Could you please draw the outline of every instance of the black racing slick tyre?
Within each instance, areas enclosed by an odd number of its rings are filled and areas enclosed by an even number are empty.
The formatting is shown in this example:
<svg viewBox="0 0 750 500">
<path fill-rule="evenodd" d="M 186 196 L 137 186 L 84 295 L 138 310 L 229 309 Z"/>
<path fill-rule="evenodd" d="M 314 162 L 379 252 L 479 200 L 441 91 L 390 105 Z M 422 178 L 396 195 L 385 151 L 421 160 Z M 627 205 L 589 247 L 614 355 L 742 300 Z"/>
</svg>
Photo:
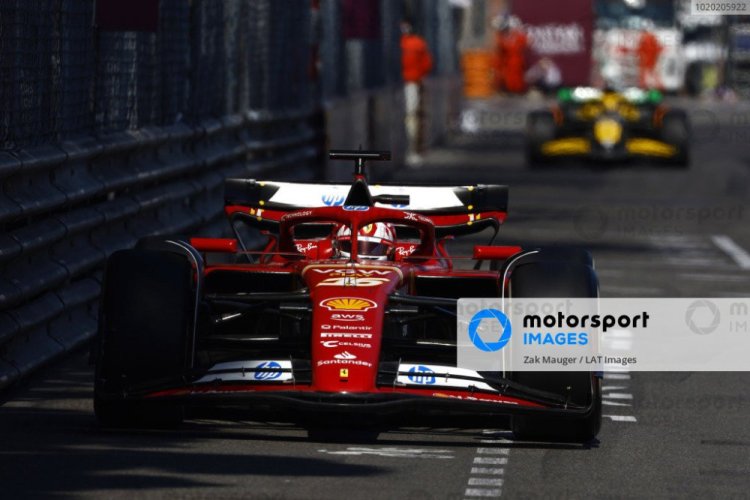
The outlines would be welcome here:
<svg viewBox="0 0 750 500">
<path fill-rule="evenodd" d="M 526 132 L 526 157 L 527 165 L 531 167 L 540 166 L 549 162 L 549 158 L 543 154 L 542 149 L 545 142 L 553 140 L 556 134 L 556 126 L 552 112 L 548 111 L 533 111 L 527 115 Z"/>
<path fill-rule="evenodd" d="M 167 427 L 179 424 L 183 418 L 183 409 L 179 406 L 150 403 L 125 397 L 140 387 L 177 380 L 186 369 L 189 352 L 192 347 L 189 342 L 195 308 L 192 268 L 187 259 L 177 254 L 136 249 L 115 252 L 107 261 L 101 302 L 94 402 L 95 413 L 100 424 L 110 427 Z"/>
<path fill-rule="evenodd" d="M 667 159 L 667 162 L 677 166 L 686 167 L 689 165 L 690 130 L 689 120 L 686 113 L 682 110 L 669 110 L 664 115 L 662 121 L 662 137 L 663 141 L 675 147 L 677 151 L 673 157 Z"/>
<path fill-rule="evenodd" d="M 584 417 L 560 417 L 519 415 L 511 417 L 511 427 L 516 438 L 526 440 L 542 440 L 568 442 L 587 442 L 595 438 L 601 426 L 601 411 L 602 402 L 600 377 L 591 372 L 515 372 L 510 376 L 516 383 L 538 390 L 556 394 L 579 406 L 591 406 L 591 411 Z M 519 263 L 510 272 L 509 294 L 511 298 L 552 297 L 589 298 L 598 297 L 598 283 L 589 252 L 580 249 L 566 248 L 555 249 L 542 249 Z"/>
</svg>

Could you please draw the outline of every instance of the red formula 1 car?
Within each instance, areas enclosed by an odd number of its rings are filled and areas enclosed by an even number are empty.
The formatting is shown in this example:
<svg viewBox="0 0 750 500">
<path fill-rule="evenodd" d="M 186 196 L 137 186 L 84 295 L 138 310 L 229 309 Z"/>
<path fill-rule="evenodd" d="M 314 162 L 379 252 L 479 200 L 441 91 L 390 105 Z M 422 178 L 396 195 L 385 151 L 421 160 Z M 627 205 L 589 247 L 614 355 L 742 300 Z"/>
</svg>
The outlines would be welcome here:
<svg viewBox="0 0 750 500">
<path fill-rule="evenodd" d="M 462 415 L 510 415 L 514 433 L 519 437 L 585 441 L 597 435 L 601 418 L 601 380 L 593 373 L 479 372 L 456 368 L 457 299 L 464 297 L 596 297 L 598 284 L 588 252 L 558 248 L 525 250 L 507 246 L 474 246 L 475 268 L 459 269 L 446 251 L 448 239 L 500 226 L 507 213 L 507 186 L 491 185 L 451 187 L 368 185 L 364 175 L 364 161 L 388 159 L 389 153 L 361 151 L 331 151 L 331 158 L 355 161 L 355 177 L 352 184 L 309 184 L 227 179 L 225 210 L 235 231 L 236 239 L 145 239 L 134 249 L 115 252 L 107 262 L 101 307 L 100 332 L 93 351 L 96 363 L 95 410 L 100 423 L 114 426 L 178 424 L 186 409 L 203 408 L 251 412 L 271 409 L 296 421 L 316 415 L 376 416 L 437 413 L 455 415 L 458 426 Z M 260 236 L 265 243 L 251 251 Z"/>
</svg>

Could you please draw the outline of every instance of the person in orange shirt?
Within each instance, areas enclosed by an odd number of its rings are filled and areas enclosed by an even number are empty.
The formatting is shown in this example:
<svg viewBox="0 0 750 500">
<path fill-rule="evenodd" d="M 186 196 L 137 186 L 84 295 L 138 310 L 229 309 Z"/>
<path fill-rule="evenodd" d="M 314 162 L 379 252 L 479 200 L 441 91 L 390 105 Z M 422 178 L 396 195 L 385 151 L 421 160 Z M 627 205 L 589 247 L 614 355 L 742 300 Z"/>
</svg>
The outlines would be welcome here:
<svg viewBox="0 0 750 500">
<path fill-rule="evenodd" d="M 503 44 L 502 51 L 505 58 L 505 71 L 504 80 L 506 91 L 514 93 L 521 93 L 525 91 L 526 87 L 524 78 L 526 61 L 526 53 L 528 46 L 528 38 L 522 27 L 520 20 L 512 16 L 509 22 L 509 29 L 507 34 L 503 39 Z"/>
<path fill-rule="evenodd" d="M 656 71 L 656 67 L 660 55 L 663 50 L 662 46 L 655 35 L 649 31 L 643 30 L 640 37 L 637 49 L 639 69 L 639 83 L 642 88 L 661 88 L 662 84 Z"/>
<path fill-rule="evenodd" d="M 405 87 L 405 122 L 408 142 L 407 147 L 407 161 L 416 163 L 419 159 L 419 152 L 421 148 L 421 129 L 420 125 L 421 109 L 422 82 L 424 78 L 432 69 L 433 61 L 426 41 L 418 35 L 414 34 L 411 24 L 405 21 L 401 25 L 402 35 L 401 40 L 402 62 L 402 74 Z"/>
<path fill-rule="evenodd" d="M 521 21 L 514 15 L 506 19 L 498 18 L 492 23 L 498 30 L 495 37 L 496 48 L 495 67 L 495 80 L 498 90 L 503 90 L 514 93 L 520 93 L 525 91 L 526 87 L 524 78 L 526 62 L 526 53 L 528 46 L 528 38 L 523 30 Z"/>
</svg>

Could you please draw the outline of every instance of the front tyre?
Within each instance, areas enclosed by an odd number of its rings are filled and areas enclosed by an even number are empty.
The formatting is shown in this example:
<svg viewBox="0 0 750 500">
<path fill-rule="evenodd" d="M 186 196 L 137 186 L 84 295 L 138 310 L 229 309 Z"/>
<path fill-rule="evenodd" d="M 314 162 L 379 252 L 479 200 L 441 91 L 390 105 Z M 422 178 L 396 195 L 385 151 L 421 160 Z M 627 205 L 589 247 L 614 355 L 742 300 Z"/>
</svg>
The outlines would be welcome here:
<svg viewBox="0 0 750 500">
<path fill-rule="evenodd" d="M 556 126 L 552 112 L 547 111 L 533 111 L 527 116 L 526 131 L 526 162 L 529 167 L 537 167 L 549 163 L 549 158 L 543 154 L 542 149 L 545 143 L 554 139 L 556 134 Z"/>
<path fill-rule="evenodd" d="M 130 400 L 124 396 L 143 385 L 165 383 L 179 379 L 186 369 L 189 351 L 192 347 L 189 343 L 195 305 L 193 286 L 192 268 L 185 258 L 177 254 L 136 249 L 115 252 L 107 261 L 100 313 L 100 327 L 96 367 L 94 406 L 96 416 L 101 425 L 113 427 L 166 427 L 179 424 L 183 418 L 183 410 L 180 406 L 159 404 L 141 400 Z"/>
<path fill-rule="evenodd" d="M 601 379 L 592 372 L 515 372 L 511 374 L 512 380 L 527 387 L 556 394 L 579 406 L 591 406 L 591 412 L 584 417 L 560 417 L 519 415 L 511 417 L 511 427 L 516 438 L 527 440 L 543 440 L 573 442 L 587 442 L 594 439 L 598 433 L 601 425 L 602 402 Z M 590 254 L 584 250 L 569 248 L 550 249 L 541 250 L 524 258 L 510 271 L 509 294 L 511 298 L 555 297 L 578 298 L 598 298 L 598 282 L 593 268 Z"/>
<path fill-rule="evenodd" d="M 664 142 L 671 145 L 676 148 L 676 154 L 667 160 L 671 164 L 682 167 L 687 167 L 689 163 L 690 128 L 687 114 L 682 110 L 669 110 L 664 115 L 662 121 L 662 138 Z"/>
</svg>

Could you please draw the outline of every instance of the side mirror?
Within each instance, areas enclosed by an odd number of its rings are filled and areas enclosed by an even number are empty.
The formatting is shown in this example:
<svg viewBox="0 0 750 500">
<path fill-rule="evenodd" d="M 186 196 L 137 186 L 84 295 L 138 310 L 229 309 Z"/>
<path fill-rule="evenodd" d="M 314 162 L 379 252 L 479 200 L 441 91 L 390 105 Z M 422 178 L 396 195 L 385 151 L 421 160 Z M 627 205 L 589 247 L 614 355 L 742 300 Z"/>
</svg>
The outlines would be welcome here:
<svg viewBox="0 0 750 500">
<path fill-rule="evenodd" d="M 519 246 L 495 246 L 475 245 L 473 251 L 473 258 L 476 260 L 505 260 L 516 254 L 522 252 L 523 248 Z"/>
<path fill-rule="evenodd" d="M 221 238 L 190 238 L 190 245 L 200 252 L 234 253 L 236 253 L 238 244 L 237 239 Z"/>
</svg>

